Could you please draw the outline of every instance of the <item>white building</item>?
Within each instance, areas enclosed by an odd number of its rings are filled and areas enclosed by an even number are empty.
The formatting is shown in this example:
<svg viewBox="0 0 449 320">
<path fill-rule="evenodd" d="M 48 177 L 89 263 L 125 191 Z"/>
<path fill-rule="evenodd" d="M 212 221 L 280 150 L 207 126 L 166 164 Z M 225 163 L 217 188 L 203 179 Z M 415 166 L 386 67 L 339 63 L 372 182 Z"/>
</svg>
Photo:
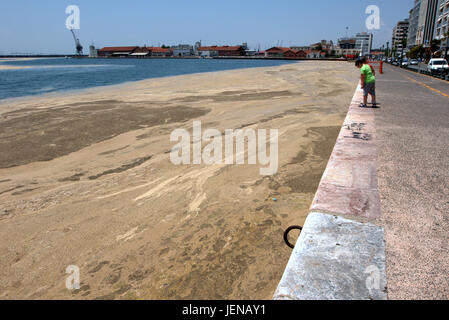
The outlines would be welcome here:
<svg viewBox="0 0 449 320">
<path fill-rule="evenodd" d="M 373 38 L 373 34 L 371 33 L 361 32 L 363 33 L 357 33 L 356 36 L 356 41 L 355 48 L 361 50 L 362 55 L 366 55 L 371 53 L 372 47 Z"/>
<path fill-rule="evenodd" d="M 194 50 L 193 46 L 186 44 L 180 44 L 176 46 L 172 46 L 171 48 L 173 52 L 173 56 L 176 57 L 193 56 L 194 54 Z"/>
<path fill-rule="evenodd" d="M 417 41 L 417 36 L 419 20 L 421 4 L 421 0 L 415 0 L 414 5 L 414 7 L 410 10 L 409 23 L 408 35 L 407 42 L 407 46 L 409 49 L 415 46 Z"/>
<path fill-rule="evenodd" d="M 449 0 L 439 0 L 437 11 L 434 37 L 435 39 L 440 40 L 446 37 L 447 33 L 449 30 Z"/>
<path fill-rule="evenodd" d="M 406 48 L 407 47 L 403 46 L 405 40 L 406 41 L 408 37 L 409 21 L 407 18 L 406 20 L 398 22 L 396 26 L 393 31 L 392 42 L 392 49 L 397 53 L 404 53 Z"/>
<path fill-rule="evenodd" d="M 98 49 L 95 48 L 94 44 L 93 44 L 89 46 L 89 57 L 92 58 L 97 58 L 98 56 Z"/>
</svg>

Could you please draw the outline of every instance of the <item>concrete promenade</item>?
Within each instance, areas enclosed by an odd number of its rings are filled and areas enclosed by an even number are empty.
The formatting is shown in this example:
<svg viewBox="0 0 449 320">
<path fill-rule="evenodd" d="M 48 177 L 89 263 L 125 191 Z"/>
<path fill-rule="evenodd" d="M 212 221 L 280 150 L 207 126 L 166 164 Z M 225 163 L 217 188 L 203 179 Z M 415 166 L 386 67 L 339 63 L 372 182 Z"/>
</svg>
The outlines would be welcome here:
<svg viewBox="0 0 449 320">
<path fill-rule="evenodd" d="M 383 108 L 376 110 L 376 126 L 378 150 L 378 180 L 385 233 L 387 274 L 389 299 L 449 299 L 449 111 L 449 83 L 440 80 L 387 65 L 385 69 L 385 74 L 377 77 L 377 94 Z"/>
<path fill-rule="evenodd" d="M 273 299 L 282 300 L 387 300 L 387 290 L 385 264 L 384 230 L 381 226 L 381 210 L 377 184 L 377 150 L 374 109 L 359 108 L 363 94 L 359 85 L 352 100 L 345 120 L 313 201 L 310 212 Z"/>
<path fill-rule="evenodd" d="M 356 92 L 350 106 L 348 114 L 320 183 L 307 220 L 273 299 L 289 300 L 330 299 L 334 300 L 367 299 L 449 299 L 449 186 L 449 83 L 430 77 L 386 65 L 385 74 L 377 76 L 377 93 L 381 109 L 362 109 L 358 107 L 362 96 L 360 87 Z"/>
</svg>

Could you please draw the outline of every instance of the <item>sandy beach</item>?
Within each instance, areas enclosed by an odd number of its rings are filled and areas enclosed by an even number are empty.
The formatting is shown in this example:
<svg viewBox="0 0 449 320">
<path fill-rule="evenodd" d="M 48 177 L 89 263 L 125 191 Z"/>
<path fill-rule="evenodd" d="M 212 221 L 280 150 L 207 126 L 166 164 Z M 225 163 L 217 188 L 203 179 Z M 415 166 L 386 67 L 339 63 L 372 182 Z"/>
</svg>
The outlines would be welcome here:
<svg viewBox="0 0 449 320">
<path fill-rule="evenodd" d="M 348 62 L 307 61 L 278 67 L 246 69 L 154 79 L 70 93 L 0 101 L 0 291 L 1 299 L 271 299 L 292 251 L 283 242 L 283 231 L 291 225 L 302 225 L 339 132 L 358 81 L 358 70 Z M 242 128 L 279 129 L 279 169 L 277 175 L 266 177 L 259 175 L 259 165 L 175 165 L 170 162 L 170 133 L 177 128 L 192 130 L 193 120 L 201 120 L 203 127 L 221 130 Z M 81 288 L 72 292 L 65 287 L 68 265 L 77 265 L 80 269 Z"/>
<path fill-rule="evenodd" d="M 39 59 L 37 58 L 0 58 L 0 71 L 3 70 L 15 70 L 20 69 L 31 68 L 28 66 L 21 66 L 5 65 L 1 63 L 5 63 L 17 61 L 29 61 Z M 45 59 L 47 58 L 43 58 L 41 59 Z"/>
</svg>

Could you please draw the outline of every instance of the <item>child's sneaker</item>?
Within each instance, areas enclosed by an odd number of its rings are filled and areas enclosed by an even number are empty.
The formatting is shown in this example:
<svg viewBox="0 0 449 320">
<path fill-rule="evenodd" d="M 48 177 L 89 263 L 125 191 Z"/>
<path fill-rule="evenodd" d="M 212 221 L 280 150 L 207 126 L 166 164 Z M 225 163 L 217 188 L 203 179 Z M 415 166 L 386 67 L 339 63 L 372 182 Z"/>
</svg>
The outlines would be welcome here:
<svg viewBox="0 0 449 320">
<path fill-rule="evenodd" d="M 367 106 L 363 103 L 362 103 L 358 106 L 361 108 L 366 108 Z"/>
</svg>

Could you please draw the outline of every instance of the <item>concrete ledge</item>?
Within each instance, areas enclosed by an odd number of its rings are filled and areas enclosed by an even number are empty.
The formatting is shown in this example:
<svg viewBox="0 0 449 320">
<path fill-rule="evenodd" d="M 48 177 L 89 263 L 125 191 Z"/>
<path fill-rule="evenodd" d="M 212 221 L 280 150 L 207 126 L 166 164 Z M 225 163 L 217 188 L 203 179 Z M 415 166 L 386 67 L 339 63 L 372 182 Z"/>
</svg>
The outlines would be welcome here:
<svg viewBox="0 0 449 320">
<path fill-rule="evenodd" d="M 380 218 L 381 214 L 380 200 L 377 189 L 377 157 L 376 136 L 374 120 L 374 109 L 368 108 L 359 108 L 363 93 L 359 86 L 356 91 L 350 105 L 348 113 L 327 166 L 312 204 L 311 210 L 346 215 L 351 215 L 373 219 Z"/>
<path fill-rule="evenodd" d="M 354 95 L 346 118 L 312 204 L 310 212 L 275 295 L 274 299 L 316 300 L 327 299 L 334 300 L 387 299 L 385 265 L 384 230 L 372 223 L 364 223 L 355 220 L 374 222 L 382 216 L 377 181 L 377 153 L 374 109 L 359 107 L 363 97 L 363 93 L 359 85 Z"/>
<path fill-rule="evenodd" d="M 282 279 L 274 296 L 274 300 L 387 300 L 384 246 L 384 232 L 382 228 L 372 224 L 361 223 L 331 215 L 313 212 L 308 217 Z"/>
</svg>

